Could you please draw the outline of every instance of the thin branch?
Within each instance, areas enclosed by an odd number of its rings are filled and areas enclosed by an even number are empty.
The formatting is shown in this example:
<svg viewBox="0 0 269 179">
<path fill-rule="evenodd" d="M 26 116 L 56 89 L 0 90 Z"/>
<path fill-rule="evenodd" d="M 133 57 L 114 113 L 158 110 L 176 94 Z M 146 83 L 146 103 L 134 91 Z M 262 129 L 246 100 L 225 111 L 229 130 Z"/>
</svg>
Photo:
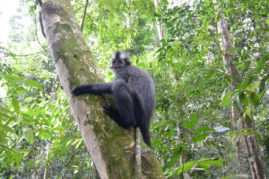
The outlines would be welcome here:
<svg viewBox="0 0 269 179">
<path fill-rule="evenodd" d="M 35 53 L 25 54 L 21 54 L 17 55 L 13 53 L 11 54 L 14 54 L 16 56 L 31 56 L 39 54 L 44 52 L 44 50 L 42 50 L 40 51 Z"/>
<path fill-rule="evenodd" d="M 38 37 L 37 30 L 36 16 L 34 16 L 35 29 L 35 33 L 36 39 L 40 46 L 44 51 L 48 51 L 48 49 L 43 47 Z"/>
<path fill-rule="evenodd" d="M 42 33 L 45 38 L 46 38 L 46 34 L 45 33 L 42 19 L 42 14 L 40 10 L 39 15 L 39 20 L 41 28 Z"/>
<path fill-rule="evenodd" d="M 136 151 L 135 156 L 136 160 L 135 161 L 135 177 L 136 179 L 140 179 L 142 178 L 141 161 L 141 143 L 140 139 L 141 133 L 139 129 L 137 128 L 136 127 L 134 131 L 135 133 L 135 153 Z"/>
<path fill-rule="evenodd" d="M 37 1 L 39 4 L 41 8 L 41 9 L 39 13 L 39 20 L 41 28 L 42 33 L 45 38 L 46 38 L 46 36 L 43 25 L 42 16 L 42 12 L 41 14 L 42 8 L 42 3 L 43 5 L 42 0 L 37 0 Z"/>
<path fill-rule="evenodd" d="M 216 149 L 217 149 L 219 153 L 222 158 L 225 158 L 222 152 L 221 151 L 220 147 L 218 146 L 220 145 L 216 145 Z"/>
<path fill-rule="evenodd" d="M 81 32 L 83 32 L 84 23 L 87 10 L 88 4 L 88 2 L 90 1 L 86 0 L 86 5 L 85 6 L 84 13 L 81 26 Z"/>
<path fill-rule="evenodd" d="M 27 54 L 19 54 L 19 55 L 14 53 L 3 47 L 0 47 L 0 53 L 1 51 L 1 50 L 5 52 L 5 53 L 12 54 L 10 55 L 18 57 L 21 56 L 30 56 L 38 54 L 44 52 L 44 50 L 42 50 L 38 52 Z"/>
</svg>

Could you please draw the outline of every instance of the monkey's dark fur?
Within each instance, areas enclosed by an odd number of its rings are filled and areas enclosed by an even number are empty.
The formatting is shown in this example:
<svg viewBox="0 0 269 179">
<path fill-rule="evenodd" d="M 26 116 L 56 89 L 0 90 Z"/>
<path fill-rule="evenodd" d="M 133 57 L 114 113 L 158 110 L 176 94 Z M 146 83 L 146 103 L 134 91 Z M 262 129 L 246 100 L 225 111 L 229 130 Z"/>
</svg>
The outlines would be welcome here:
<svg viewBox="0 0 269 179">
<path fill-rule="evenodd" d="M 144 142 L 150 147 L 150 136 L 149 131 L 150 119 L 154 110 L 155 106 L 155 95 L 154 84 L 152 78 L 148 74 L 148 73 L 139 68 L 132 66 L 127 55 L 121 51 L 117 51 L 112 59 L 112 68 L 115 74 L 115 80 L 110 83 L 101 83 L 89 84 L 75 87 L 72 91 L 72 94 L 77 96 L 78 95 L 89 93 L 90 94 L 100 94 L 107 93 L 113 95 L 117 106 L 117 109 L 116 109 L 109 105 L 104 105 L 103 108 L 104 112 L 108 115 L 119 125 L 124 128 L 135 127 L 139 127 L 141 131 Z"/>
</svg>

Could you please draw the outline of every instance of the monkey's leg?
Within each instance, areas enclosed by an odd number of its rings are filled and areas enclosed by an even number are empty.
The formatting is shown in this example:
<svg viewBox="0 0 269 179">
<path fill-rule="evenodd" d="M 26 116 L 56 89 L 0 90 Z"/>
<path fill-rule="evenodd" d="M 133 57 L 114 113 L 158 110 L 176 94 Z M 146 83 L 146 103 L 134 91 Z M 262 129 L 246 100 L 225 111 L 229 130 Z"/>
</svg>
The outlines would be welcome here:
<svg viewBox="0 0 269 179">
<path fill-rule="evenodd" d="M 103 106 L 103 111 L 112 119 L 118 124 L 121 122 L 118 122 L 123 120 L 118 110 L 114 108 L 110 105 L 107 105 L 107 104 Z"/>
<path fill-rule="evenodd" d="M 124 128 L 133 127 L 137 125 L 134 114 L 134 104 L 133 100 L 131 96 L 131 91 L 127 84 L 122 80 L 116 80 L 113 84 L 112 88 L 113 96 L 115 100 L 116 104 L 118 108 L 118 111 L 121 117 L 122 118 L 114 121 Z"/>
<path fill-rule="evenodd" d="M 112 91 L 112 83 L 93 83 L 95 84 L 90 84 L 78 86 L 73 88 L 71 92 L 74 95 L 79 96 L 77 95 L 88 94 L 97 94 L 110 93 L 111 95 Z"/>
<path fill-rule="evenodd" d="M 103 111 L 113 120 L 119 125 L 124 128 L 128 128 L 131 126 L 124 123 L 124 119 L 121 116 L 118 110 L 109 105 L 104 105 L 103 107 Z"/>
</svg>

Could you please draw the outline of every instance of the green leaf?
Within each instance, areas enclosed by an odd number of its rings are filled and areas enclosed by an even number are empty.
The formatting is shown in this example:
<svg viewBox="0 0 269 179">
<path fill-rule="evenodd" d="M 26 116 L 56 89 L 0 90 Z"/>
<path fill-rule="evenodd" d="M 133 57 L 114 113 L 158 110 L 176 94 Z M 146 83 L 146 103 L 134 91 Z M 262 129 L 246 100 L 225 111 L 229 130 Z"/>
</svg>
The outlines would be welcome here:
<svg viewBox="0 0 269 179">
<path fill-rule="evenodd" d="M 201 126 L 197 128 L 196 128 L 194 132 L 192 133 L 197 134 L 204 132 L 213 131 L 213 129 L 206 126 Z"/>
<path fill-rule="evenodd" d="M 236 93 L 236 91 L 232 92 L 232 93 L 227 91 L 227 87 L 222 94 L 220 106 L 225 107 L 229 105 L 231 103 L 232 99 Z"/>
<path fill-rule="evenodd" d="M 0 122 L 0 126 L 1 136 L 3 131 L 8 132 L 9 132 L 13 133 L 14 131 L 14 129 L 9 127 L 10 126 L 5 125 L 1 123 Z"/>
<path fill-rule="evenodd" d="M 206 133 L 204 134 L 203 134 L 192 137 L 191 141 L 194 142 L 199 142 L 204 140 L 209 134 L 210 133 Z"/>
<path fill-rule="evenodd" d="M 19 102 L 16 98 L 12 98 L 12 102 L 11 100 L 13 108 L 17 115 L 19 114 L 20 110 Z"/>
<path fill-rule="evenodd" d="M 210 165 L 214 165 L 221 168 L 222 166 L 223 168 L 223 164 L 220 162 L 224 161 L 221 159 L 215 160 L 207 159 L 203 161 L 199 161 L 198 164 L 198 166 L 207 170 L 210 168 Z"/>
<path fill-rule="evenodd" d="M 6 74 L 2 74 L 3 76 L 7 81 L 18 82 L 22 81 L 24 78 L 25 77 L 21 77 L 16 75 Z"/>
<path fill-rule="evenodd" d="M 34 141 L 34 135 L 32 130 L 28 130 L 26 134 L 26 141 L 32 145 Z"/>
<path fill-rule="evenodd" d="M 178 160 L 178 156 L 173 157 L 175 156 L 173 156 L 169 162 L 168 162 L 164 165 L 164 169 L 170 168 L 174 166 L 174 165 Z"/>
<path fill-rule="evenodd" d="M 243 81 L 243 82 L 238 85 L 238 90 L 240 90 L 240 91 L 245 89 L 251 84 L 254 79 L 254 77 L 252 76 L 248 76 L 250 77 L 246 77 Z"/>
<path fill-rule="evenodd" d="M 192 113 L 190 117 L 192 119 L 190 120 L 184 120 L 183 123 L 186 128 L 191 129 L 195 127 L 198 122 L 197 113 L 197 112 L 193 113 Z"/>
<path fill-rule="evenodd" d="M 36 81 L 30 80 L 25 80 L 24 83 L 31 87 L 35 87 L 41 89 L 42 90 L 43 89 L 41 85 L 42 84 Z"/>
<path fill-rule="evenodd" d="M 187 172 L 195 166 L 198 162 L 196 161 L 189 161 L 191 162 L 187 162 L 181 165 L 179 165 L 178 169 L 175 175 L 178 175 L 182 173 L 182 172 L 186 173 Z"/>
<path fill-rule="evenodd" d="M 211 164 L 221 168 L 222 167 L 224 167 L 220 160 L 211 160 L 210 163 Z"/>
<path fill-rule="evenodd" d="M 258 95 L 254 92 L 252 92 L 250 96 L 251 101 L 254 106 L 257 107 L 259 106 L 260 102 Z"/>
<path fill-rule="evenodd" d="M 193 113 L 192 113 L 190 117 L 192 118 L 190 119 L 194 121 L 198 121 L 197 118 L 197 112 Z"/>
<path fill-rule="evenodd" d="M 187 162 L 179 166 L 177 171 L 176 174 L 177 175 L 178 175 L 183 172 L 187 172 L 191 169 L 196 165 L 198 165 L 200 167 L 206 169 L 204 170 L 208 170 L 210 167 L 210 165 L 214 165 L 218 167 L 223 167 L 222 161 L 226 161 L 224 159 L 220 158 L 214 159 L 202 158 L 198 161 L 193 161 Z"/>
<path fill-rule="evenodd" d="M 207 170 L 210 168 L 210 162 L 208 161 L 202 161 L 198 163 L 198 166 Z"/>
<path fill-rule="evenodd" d="M 240 92 L 239 97 L 240 102 L 245 106 L 247 106 L 248 105 L 250 101 L 248 97 L 242 92 Z"/>
<path fill-rule="evenodd" d="M 82 138 L 80 139 L 79 139 L 75 147 L 75 149 L 79 149 L 78 148 L 81 144 L 83 142 Z"/>
<path fill-rule="evenodd" d="M 253 90 L 260 86 L 260 82 L 256 82 L 258 83 L 254 83 L 250 88 L 252 90 Z"/>
<path fill-rule="evenodd" d="M 44 139 L 49 140 L 51 136 L 51 133 L 47 130 L 40 130 L 39 137 Z"/>
<path fill-rule="evenodd" d="M 22 148 L 24 149 L 20 149 L 19 152 L 26 154 L 27 154 L 33 149 L 27 148 Z"/>
<path fill-rule="evenodd" d="M 164 169 L 173 167 L 173 165 L 177 162 L 178 162 L 179 157 L 182 153 L 183 152 L 185 147 L 184 145 L 181 145 L 177 147 L 178 148 L 172 150 L 173 155 L 170 161 L 165 164 Z"/>
</svg>

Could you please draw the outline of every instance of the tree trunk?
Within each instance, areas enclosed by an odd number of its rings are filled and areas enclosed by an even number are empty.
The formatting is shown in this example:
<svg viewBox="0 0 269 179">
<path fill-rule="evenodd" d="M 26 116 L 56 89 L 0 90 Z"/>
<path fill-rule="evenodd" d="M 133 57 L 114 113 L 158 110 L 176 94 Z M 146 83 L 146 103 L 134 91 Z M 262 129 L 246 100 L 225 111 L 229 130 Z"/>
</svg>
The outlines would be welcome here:
<svg viewBox="0 0 269 179">
<path fill-rule="evenodd" d="M 159 40 L 162 40 L 164 37 L 163 32 L 163 28 L 162 23 L 161 23 L 156 16 L 156 23 L 158 32 Z M 156 13 L 159 13 L 159 0 L 154 0 L 155 8 Z"/>
<path fill-rule="evenodd" d="M 243 163 L 246 163 L 247 161 L 242 155 L 242 148 L 243 148 L 242 144 L 242 140 L 243 139 L 239 138 L 235 141 L 233 141 L 233 145 L 235 148 L 236 158 L 238 167 L 237 170 L 238 173 L 241 174 L 245 172 L 246 173 L 248 173 L 248 171 L 245 171 L 249 168 L 248 167 L 244 167 Z M 238 131 L 237 122 L 238 117 L 239 119 L 238 113 L 236 109 L 236 106 L 233 104 L 231 107 L 231 121 L 233 129 L 233 131 Z"/>
<path fill-rule="evenodd" d="M 223 57 L 224 63 L 225 63 L 232 78 L 232 89 L 236 89 L 238 84 L 241 82 L 240 76 L 238 71 L 236 67 L 233 63 L 232 60 L 235 56 L 234 48 L 231 41 L 230 36 L 230 34 L 228 30 L 226 20 L 225 22 L 224 16 L 220 21 L 218 25 L 218 29 L 222 35 L 222 42 L 221 47 L 224 54 Z M 246 154 L 247 154 L 252 176 L 253 179 L 262 179 L 266 178 L 264 176 L 263 169 L 258 150 L 256 146 L 255 138 L 251 136 L 243 135 L 242 138 L 244 142 L 244 146 Z M 251 119 L 249 119 L 248 115 L 243 116 L 242 112 L 239 112 L 239 109 L 236 109 L 237 112 L 242 119 L 241 125 L 241 129 L 246 130 L 250 128 L 252 128 L 250 122 Z"/>
<path fill-rule="evenodd" d="M 67 98 L 70 107 L 83 139 L 100 175 L 101 179 L 114 178 L 134 178 L 135 149 L 134 134 L 134 130 L 124 130 L 117 125 L 105 115 L 102 110 L 102 105 L 111 102 L 111 98 L 107 98 L 91 95 L 86 95 L 78 97 L 72 96 L 70 92 L 73 87 L 79 85 L 83 84 L 103 81 L 100 77 L 93 57 L 82 36 L 71 5 L 69 0 L 44 0 L 41 11 L 44 30 L 52 58 L 53 58 L 60 81 Z M 143 178 L 164 178 L 157 161 L 151 150 L 146 150 L 142 155 L 142 170 Z M 141 146 L 145 148 L 146 144 Z"/>
</svg>

